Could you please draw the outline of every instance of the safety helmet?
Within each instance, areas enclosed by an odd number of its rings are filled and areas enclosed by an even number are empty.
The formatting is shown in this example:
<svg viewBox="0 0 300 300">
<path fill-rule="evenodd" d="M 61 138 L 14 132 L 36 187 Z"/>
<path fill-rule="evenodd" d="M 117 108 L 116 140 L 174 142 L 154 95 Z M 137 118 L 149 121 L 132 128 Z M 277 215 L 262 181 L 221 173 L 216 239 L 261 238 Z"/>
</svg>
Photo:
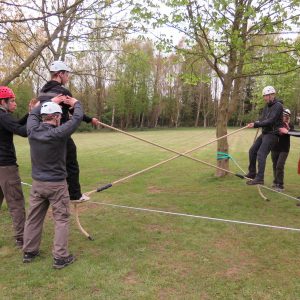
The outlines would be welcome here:
<svg viewBox="0 0 300 300">
<path fill-rule="evenodd" d="M 44 114 L 48 115 L 49 114 L 59 113 L 62 114 L 62 110 L 60 106 L 57 103 L 53 102 L 47 102 L 43 104 L 42 104 L 40 113 L 43 115 Z"/>
<path fill-rule="evenodd" d="M 284 115 L 290 116 L 291 115 L 291 111 L 288 109 L 284 109 L 283 112 Z"/>
<path fill-rule="evenodd" d="M 15 94 L 14 93 L 11 89 L 6 86 L 0 86 L 0 99 L 15 98 Z"/>
<path fill-rule="evenodd" d="M 66 62 L 61 61 L 57 60 L 59 61 L 54 61 L 50 64 L 49 68 L 51 73 L 52 72 L 56 72 L 63 71 L 71 72 L 71 69 L 64 63 Z"/>
<path fill-rule="evenodd" d="M 263 96 L 271 94 L 275 94 L 276 92 L 274 87 L 270 86 L 267 86 L 263 89 L 262 94 Z"/>
</svg>

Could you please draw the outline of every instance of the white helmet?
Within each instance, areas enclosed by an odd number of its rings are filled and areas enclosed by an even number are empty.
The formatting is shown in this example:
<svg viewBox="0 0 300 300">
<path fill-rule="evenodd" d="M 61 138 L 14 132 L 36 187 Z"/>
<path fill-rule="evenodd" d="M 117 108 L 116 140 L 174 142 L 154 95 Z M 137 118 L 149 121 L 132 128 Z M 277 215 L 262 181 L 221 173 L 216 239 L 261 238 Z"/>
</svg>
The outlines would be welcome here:
<svg viewBox="0 0 300 300">
<path fill-rule="evenodd" d="M 262 94 L 263 96 L 271 94 L 275 94 L 276 92 L 274 87 L 270 86 L 267 86 L 263 89 Z"/>
<path fill-rule="evenodd" d="M 58 113 L 62 114 L 62 110 L 60 106 L 57 103 L 53 102 L 47 102 L 43 104 L 42 103 L 40 114 L 47 114 L 45 115 L 51 114 Z"/>
<path fill-rule="evenodd" d="M 50 72 L 55 72 L 64 71 L 71 72 L 71 69 L 64 63 L 66 62 L 61 61 L 57 60 L 59 61 L 54 61 L 50 64 L 49 69 L 50 67 Z"/>
<path fill-rule="evenodd" d="M 291 115 L 291 111 L 288 109 L 284 109 L 283 112 L 284 115 L 290 116 Z"/>
</svg>

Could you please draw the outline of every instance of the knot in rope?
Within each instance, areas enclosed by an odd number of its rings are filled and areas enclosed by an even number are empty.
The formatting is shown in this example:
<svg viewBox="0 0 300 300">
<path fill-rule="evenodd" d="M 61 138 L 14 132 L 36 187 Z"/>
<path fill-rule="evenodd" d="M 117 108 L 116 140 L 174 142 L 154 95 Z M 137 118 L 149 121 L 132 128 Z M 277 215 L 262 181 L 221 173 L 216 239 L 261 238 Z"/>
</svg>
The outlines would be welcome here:
<svg viewBox="0 0 300 300">
<path fill-rule="evenodd" d="M 230 154 L 223 152 L 218 151 L 217 154 L 217 160 L 230 159 L 232 159 L 232 156 Z"/>
</svg>

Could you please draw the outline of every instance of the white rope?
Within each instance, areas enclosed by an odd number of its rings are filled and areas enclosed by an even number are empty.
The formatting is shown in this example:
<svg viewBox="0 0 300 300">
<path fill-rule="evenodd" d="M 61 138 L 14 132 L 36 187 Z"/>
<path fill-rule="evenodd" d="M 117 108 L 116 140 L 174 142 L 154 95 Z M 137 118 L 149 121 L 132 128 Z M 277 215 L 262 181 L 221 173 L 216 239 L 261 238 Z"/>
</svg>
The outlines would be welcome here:
<svg viewBox="0 0 300 300">
<path fill-rule="evenodd" d="M 254 226 L 271 228 L 285 230 L 296 231 L 300 231 L 300 229 L 296 228 L 272 225 L 256 223 L 242 221 L 232 220 L 217 218 L 203 216 L 186 214 L 157 210 L 142 208 L 132 207 L 128 206 L 118 205 L 106 203 L 88 201 L 88 202 L 96 204 L 110 206 L 124 208 L 143 211 L 162 213 L 165 214 L 182 216 L 210 220 L 215 221 L 232 223 L 248 225 Z M 259 186 L 262 187 L 271 191 L 276 192 L 294 200 L 300 201 L 300 200 L 295 197 L 289 195 L 275 190 L 271 188 L 261 185 Z M 20 182 L 24 185 L 30 186 L 31 187 L 32 185 L 24 182 Z"/>
<path fill-rule="evenodd" d="M 242 221 L 225 219 L 220 218 L 216 218 L 204 216 L 187 214 L 182 213 L 170 212 L 166 211 L 158 210 L 143 208 L 134 207 L 121 205 L 112 204 L 100 202 L 95 202 L 89 201 L 89 203 L 91 203 L 101 205 L 110 206 L 114 207 L 130 209 L 142 211 L 160 213 L 164 214 L 182 216 L 187 217 L 196 218 L 214 221 L 225 222 L 239 224 L 249 225 L 253 226 L 270 228 L 277 229 L 293 231 L 297 231 L 300 232 L 300 228 L 295 228 L 279 226 L 266 224 L 255 223 Z"/>
<path fill-rule="evenodd" d="M 297 198 L 288 194 L 281 192 L 267 186 L 263 185 L 258 185 L 261 187 L 274 192 L 282 195 L 287 197 L 288 198 L 298 201 L 300 201 L 300 199 Z"/>
</svg>

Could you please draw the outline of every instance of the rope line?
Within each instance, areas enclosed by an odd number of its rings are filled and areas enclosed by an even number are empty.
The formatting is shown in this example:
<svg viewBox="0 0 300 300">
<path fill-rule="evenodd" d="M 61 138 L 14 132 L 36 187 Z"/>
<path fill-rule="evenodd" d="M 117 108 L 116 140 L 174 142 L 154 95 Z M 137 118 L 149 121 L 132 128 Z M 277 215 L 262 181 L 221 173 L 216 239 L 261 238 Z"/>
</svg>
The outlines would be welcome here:
<svg viewBox="0 0 300 300">
<path fill-rule="evenodd" d="M 294 231 L 300 232 L 300 228 L 296 228 L 281 226 L 267 224 L 255 223 L 251 222 L 234 220 L 219 218 L 210 217 L 198 215 L 189 214 L 173 212 L 144 208 L 135 207 L 122 205 L 113 204 L 100 202 L 95 202 L 89 201 L 89 203 L 120 208 L 130 209 L 134 210 L 150 212 L 159 213 L 163 214 L 180 216 L 194 218 L 203 219 L 213 221 L 214 221 L 239 224 L 247 225 L 259 227 L 263 227 L 268 228 L 285 230 Z"/>
</svg>

